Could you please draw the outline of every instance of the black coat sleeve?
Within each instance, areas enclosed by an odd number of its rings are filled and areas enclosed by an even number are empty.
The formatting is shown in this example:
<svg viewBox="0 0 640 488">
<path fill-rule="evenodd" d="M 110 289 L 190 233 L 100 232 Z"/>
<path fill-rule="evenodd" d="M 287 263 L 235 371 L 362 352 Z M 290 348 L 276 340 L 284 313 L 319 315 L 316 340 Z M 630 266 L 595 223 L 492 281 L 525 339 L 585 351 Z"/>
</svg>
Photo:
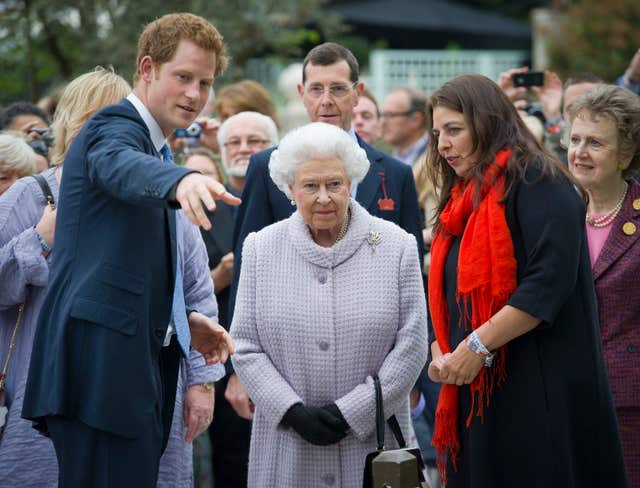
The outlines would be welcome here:
<svg viewBox="0 0 640 488">
<path fill-rule="evenodd" d="M 525 182 L 518 183 L 506 202 L 506 213 L 518 262 L 518 286 L 507 303 L 549 324 L 553 323 L 558 312 L 576 285 L 581 256 L 580 250 L 585 237 L 584 221 L 585 209 L 584 204 L 577 190 L 565 176 L 559 175 L 552 178 L 529 171 Z"/>
</svg>

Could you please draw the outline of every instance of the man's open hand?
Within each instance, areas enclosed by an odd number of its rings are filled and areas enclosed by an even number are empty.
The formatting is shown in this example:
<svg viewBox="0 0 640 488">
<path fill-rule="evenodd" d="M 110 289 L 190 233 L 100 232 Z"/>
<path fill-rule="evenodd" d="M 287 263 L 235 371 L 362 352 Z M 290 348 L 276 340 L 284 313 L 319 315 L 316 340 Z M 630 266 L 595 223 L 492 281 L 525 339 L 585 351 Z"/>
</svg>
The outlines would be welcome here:
<svg viewBox="0 0 640 488">
<path fill-rule="evenodd" d="M 195 225 L 201 226 L 208 231 L 212 226 L 204 211 L 203 205 L 212 212 L 216 207 L 214 199 L 221 200 L 231 205 L 239 205 L 242 201 L 228 192 L 224 186 L 212 177 L 197 173 L 190 173 L 181 179 L 178 184 L 176 190 L 176 200 L 180 203 L 181 207 L 191 222 Z"/>
<path fill-rule="evenodd" d="M 198 312 L 191 312 L 188 317 L 191 335 L 191 346 L 203 355 L 205 361 L 208 365 L 220 362 L 225 363 L 230 355 L 234 354 L 234 347 L 231 337 L 225 329 L 213 320 Z"/>
</svg>

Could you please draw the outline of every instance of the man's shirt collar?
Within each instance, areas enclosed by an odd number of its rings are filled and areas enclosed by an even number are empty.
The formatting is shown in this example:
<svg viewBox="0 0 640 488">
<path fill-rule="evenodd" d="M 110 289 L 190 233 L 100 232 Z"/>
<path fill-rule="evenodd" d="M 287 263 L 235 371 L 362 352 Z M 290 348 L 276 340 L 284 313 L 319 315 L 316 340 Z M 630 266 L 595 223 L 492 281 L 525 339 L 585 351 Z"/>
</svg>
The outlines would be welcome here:
<svg viewBox="0 0 640 488">
<path fill-rule="evenodd" d="M 428 134 L 426 133 L 404 151 L 396 151 L 394 150 L 392 155 L 397 159 L 407 164 L 411 165 L 415 164 L 415 163 L 426 149 L 428 142 Z"/>
<path fill-rule="evenodd" d="M 358 140 L 354 129 L 352 125 L 347 133 L 358 143 Z"/>
<path fill-rule="evenodd" d="M 149 131 L 151 139 L 156 151 L 160 152 L 161 147 L 166 143 L 166 139 L 160 127 L 146 106 L 134 92 L 132 92 L 127 96 L 127 100 L 132 103 L 132 104 L 145 123 Z"/>
</svg>

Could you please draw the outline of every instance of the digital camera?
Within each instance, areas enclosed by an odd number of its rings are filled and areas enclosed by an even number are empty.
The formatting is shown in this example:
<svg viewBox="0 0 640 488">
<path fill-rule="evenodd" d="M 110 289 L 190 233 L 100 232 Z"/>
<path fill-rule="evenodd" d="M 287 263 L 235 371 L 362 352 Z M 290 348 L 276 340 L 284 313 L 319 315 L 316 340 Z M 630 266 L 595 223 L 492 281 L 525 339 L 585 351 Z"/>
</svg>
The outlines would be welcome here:
<svg viewBox="0 0 640 488">
<path fill-rule="evenodd" d="M 201 125 L 197 122 L 195 122 L 185 129 L 175 129 L 174 134 L 175 138 L 189 138 L 200 139 L 202 131 Z"/>
<path fill-rule="evenodd" d="M 545 73 L 543 72 L 529 71 L 531 72 L 517 73 L 513 74 L 512 77 L 514 87 L 521 87 L 542 86 L 544 85 L 544 81 Z"/>
<path fill-rule="evenodd" d="M 48 154 L 49 148 L 53 146 L 54 141 L 50 128 L 39 128 L 35 129 L 31 129 L 30 132 L 37 132 L 42 137 L 38 139 L 33 139 L 28 141 L 29 146 L 38 154 L 48 158 Z"/>
</svg>

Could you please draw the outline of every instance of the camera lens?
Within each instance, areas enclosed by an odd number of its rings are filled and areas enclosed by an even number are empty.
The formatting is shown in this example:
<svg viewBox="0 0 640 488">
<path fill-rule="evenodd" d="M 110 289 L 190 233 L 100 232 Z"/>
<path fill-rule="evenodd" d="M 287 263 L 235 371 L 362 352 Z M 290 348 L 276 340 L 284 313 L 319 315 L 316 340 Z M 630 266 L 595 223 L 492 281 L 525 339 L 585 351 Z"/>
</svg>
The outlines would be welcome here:
<svg viewBox="0 0 640 488">
<path fill-rule="evenodd" d="M 197 138 L 200 137 L 201 131 L 201 127 L 199 123 L 195 122 L 189 126 L 186 130 L 189 137 L 193 137 Z"/>
</svg>

